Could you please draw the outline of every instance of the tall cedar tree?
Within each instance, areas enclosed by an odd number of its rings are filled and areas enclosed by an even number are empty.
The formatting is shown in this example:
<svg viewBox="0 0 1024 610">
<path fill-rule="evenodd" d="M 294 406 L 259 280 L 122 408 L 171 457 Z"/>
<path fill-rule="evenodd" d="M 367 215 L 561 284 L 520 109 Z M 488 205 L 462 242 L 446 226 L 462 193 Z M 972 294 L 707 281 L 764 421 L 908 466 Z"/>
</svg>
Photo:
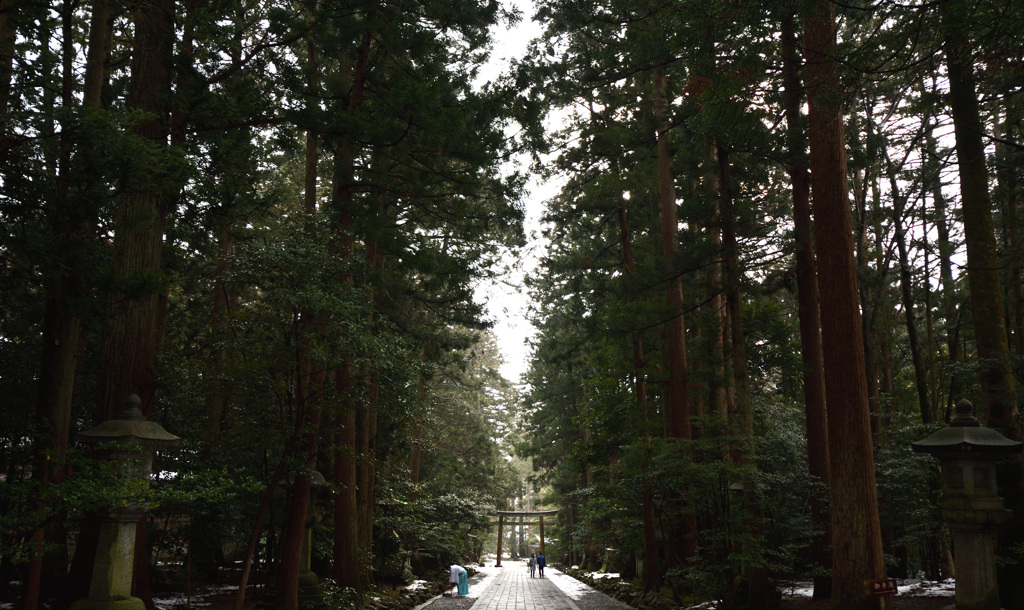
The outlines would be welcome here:
<svg viewBox="0 0 1024 610">
<path fill-rule="evenodd" d="M 967 259 L 967 272 L 979 367 L 979 382 L 986 423 L 1012 439 L 1021 440 L 1022 434 L 1007 335 L 999 257 L 995 233 L 983 136 L 984 132 L 976 89 L 973 60 L 966 34 L 969 4 L 958 0 L 943 0 L 940 6 L 943 20 L 943 41 L 949 81 L 949 104 L 953 118 Z M 1001 466 L 999 473 L 1000 485 L 1007 504 L 1016 513 L 1001 539 L 1002 553 L 1024 543 L 1024 467 L 1019 460 Z M 1001 594 L 1007 607 L 1020 607 L 1024 602 L 1024 586 L 1016 576 L 1019 564 L 999 570 L 1003 585 Z"/>
<path fill-rule="evenodd" d="M 877 608 L 881 599 L 868 596 L 863 585 L 864 579 L 884 578 L 886 574 L 882 549 L 864 363 L 852 228 L 848 195 L 844 124 L 839 98 L 841 94 L 835 59 L 835 6 L 828 1 L 810 2 L 804 10 L 804 32 L 809 118 L 808 132 L 814 228 L 822 327 L 822 341 L 828 427 L 833 544 L 833 605 L 851 610 Z"/>
<path fill-rule="evenodd" d="M 783 19 L 781 31 L 784 88 L 790 175 L 792 186 L 796 273 L 805 419 L 809 475 L 827 487 L 829 478 L 828 436 L 822 363 L 819 307 L 810 201 L 810 180 L 806 150 L 807 145 L 801 118 L 802 92 L 794 12 L 787 12 Z M 831 597 L 831 557 L 831 525 L 827 504 L 822 496 L 816 496 L 811 509 L 811 517 L 818 531 L 812 542 L 812 555 L 815 566 L 821 571 L 814 576 L 814 599 L 825 599 Z"/>
</svg>

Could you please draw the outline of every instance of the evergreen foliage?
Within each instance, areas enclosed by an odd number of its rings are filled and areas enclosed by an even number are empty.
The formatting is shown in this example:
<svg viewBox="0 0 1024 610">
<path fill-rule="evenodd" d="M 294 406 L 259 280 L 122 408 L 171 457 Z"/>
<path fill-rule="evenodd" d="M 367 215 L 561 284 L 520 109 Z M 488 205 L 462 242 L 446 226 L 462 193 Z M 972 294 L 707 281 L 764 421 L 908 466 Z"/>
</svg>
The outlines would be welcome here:
<svg viewBox="0 0 1024 610">
<path fill-rule="evenodd" d="M 1019 0 L 876 3 L 688 1 L 539 0 L 533 16 L 545 31 L 498 82 L 480 83 L 495 31 L 524 17 L 494 0 L 201 0 L 0 2 L 0 478 L 0 599 L 62 608 L 86 595 L 98 510 L 142 499 L 157 500 L 141 527 L 134 593 L 150 603 L 154 587 L 186 589 L 214 582 L 233 561 L 255 562 L 259 582 L 276 586 L 278 607 L 296 610 L 300 541 L 309 514 L 315 522 L 313 561 L 338 604 L 355 605 L 375 588 L 423 575 L 473 561 L 492 545 L 489 512 L 540 504 L 561 510 L 547 531 L 549 560 L 617 571 L 682 600 L 718 600 L 726 607 L 770 606 L 779 582 L 814 577 L 819 597 L 833 566 L 812 551 L 832 484 L 808 449 L 805 379 L 797 283 L 794 169 L 808 165 L 804 117 L 783 117 L 793 95 L 780 48 L 787 19 L 816 34 L 815 8 L 837 12 L 836 45 L 823 58 L 798 39 L 808 70 L 835 65 L 832 80 L 810 82 L 811 110 L 835 112 L 845 130 L 845 170 L 828 189 L 850 205 L 853 247 L 858 301 L 844 300 L 862 319 L 863 380 L 873 450 L 855 459 L 832 445 L 832 476 L 856 471 L 877 481 L 880 544 L 889 576 L 947 574 L 950 536 L 929 512 L 938 490 L 935 465 L 908 452 L 908 444 L 941 426 L 958 398 L 972 398 L 988 424 L 1020 438 L 1020 381 L 1024 376 L 1024 281 L 1021 268 L 1023 6 Z M 476 288 L 500 277 L 525 243 L 523 155 L 533 159 L 532 174 L 563 184 L 545 208 L 539 236 L 546 250 L 525 283 L 533 301 L 533 357 L 521 389 L 499 376 L 500 356 Z M 127 392 L 140 393 L 146 414 L 184 440 L 158 457 L 149 490 L 123 485 L 116 470 L 74 445 L 74 433 L 117 415 Z M 1020 465 L 1004 467 L 999 488 L 1018 517 L 1000 533 L 1004 607 L 1020 607 L 1024 539 Z M 835 277 L 818 275 L 825 331 Z M 521 556 L 534 542 L 511 530 L 503 547 Z M 838 552 L 836 566 L 861 562 Z M 314 468 L 329 482 L 316 490 Z"/>
</svg>

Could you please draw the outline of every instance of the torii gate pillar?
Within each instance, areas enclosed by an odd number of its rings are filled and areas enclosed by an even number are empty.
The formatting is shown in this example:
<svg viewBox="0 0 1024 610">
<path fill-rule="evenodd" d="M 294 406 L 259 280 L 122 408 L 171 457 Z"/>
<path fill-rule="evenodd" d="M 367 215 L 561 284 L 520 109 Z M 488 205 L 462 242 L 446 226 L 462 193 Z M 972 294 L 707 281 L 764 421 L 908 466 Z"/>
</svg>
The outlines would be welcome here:
<svg viewBox="0 0 1024 610">
<path fill-rule="evenodd" d="M 503 515 L 499 513 L 498 520 L 497 554 L 496 567 L 501 567 L 502 546 L 503 532 Z"/>
<path fill-rule="evenodd" d="M 544 526 L 544 518 L 541 514 L 539 517 L 539 544 L 540 554 L 545 554 L 545 549 Z"/>
</svg>

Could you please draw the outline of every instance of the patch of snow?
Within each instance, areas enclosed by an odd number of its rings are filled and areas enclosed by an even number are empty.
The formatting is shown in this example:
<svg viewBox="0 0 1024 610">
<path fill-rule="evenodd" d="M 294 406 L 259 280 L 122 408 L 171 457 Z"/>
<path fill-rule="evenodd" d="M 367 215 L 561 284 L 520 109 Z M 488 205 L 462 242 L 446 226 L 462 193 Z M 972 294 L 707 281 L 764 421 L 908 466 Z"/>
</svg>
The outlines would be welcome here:
<svg viewBox="0 0 1024 610">
<path fill-rule="evenodd" d="M 810 581 L 802 581 L 798 582 L 794 582 L 780 583 L 779 589 L 783 596 L 789 598 L 810 598 L 813 594 L 813 583 Z"/>
<path fill-rule="evenodd" d="M 429 583 L 424 580 L 415 580 L 404 588 L 407 590 L 414 591 L 425 589 L 428 588 Z"/>
<path fill-rule="evenodd" d="M 579 600 L 585 595 L 594 592 L 594 589 L 583 583 L 549 566 L 545 567 L 545 578 L 548 578 L 557 587 L 572 600 Z"/>
<path fill-rule="evenodd" d="M 472 566 L 478 573 L 473 579 L 480 578 L 477 582 L 470 581 L 468 594 L 462 597 L 473 599 L 479 598 L 482 593 L 491 585 L 494 578 L 503 570 L 491 564 L 482 567 L 478 565 Z"/>
<path fill-rule="evenodd" d="M 942 581 L 931 581 L 920 579 L 905 579 L 898 582 L 898 588 L 899 594 L 919 595 L 939 597 L 953 597 L 955 594 L 955 579 L 949 579 Z"/>
<path fill-rule="evenodd" d="M 587 574 L 588 577 L 595 579 L 609 578 L 613 578 L 617 579 L 621 577 L 619 573 L 608 573 L 596 572 L 592 572 Z"/>
<path fill-rule="evenodd" d="M 931 581 L 919 578 L 897 580 L 898 595 L 941 597 L 953 597 L 955 593 L 955 581 L 951 579 L 940 581 Z M 802 581 L 798 582 L 790 582 L 780 586 L 780 590 L 785 597 L 792 598 L 810 598 L 813 594 L 813 583 L 809 581 Z"/>
</svg>

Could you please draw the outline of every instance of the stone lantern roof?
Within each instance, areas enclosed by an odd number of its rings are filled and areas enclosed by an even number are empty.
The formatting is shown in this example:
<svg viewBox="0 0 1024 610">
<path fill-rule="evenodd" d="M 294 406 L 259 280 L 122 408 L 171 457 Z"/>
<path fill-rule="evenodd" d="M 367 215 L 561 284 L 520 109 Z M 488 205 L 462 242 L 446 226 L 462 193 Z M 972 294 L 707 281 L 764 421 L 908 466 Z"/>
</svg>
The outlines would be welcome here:
<svg viewBox="0 0 1024 610">
<path fill-rule="evenodd" d="M 994 429 L 981 426 L 973 414 L 973 405 L 967 399 L 961 399 L 956 406 L 956 414 L 948 426 L 941 429 L 927 437 L 911 444 L 914 451 L 932 454 L 937 456 L 957 453 L 988 454 L 989 459 L 1020 452 L 1024 444 L 1006 437 Z M 978 454 L 978 458 L 984 457 Z"/>
<path fill-rule="evenodd" d="M 127 407 L 119 418 L 107 420 L 93 427 L 78 433 L 78 438 L 83 442 L 92 443 L 116 441 L 133 443 L 154 451 L 163 448 L 177 445 L 180 441 L 180 437 L 172 434 L 156 422 L 148 421 L 139 408 L 141 401 L 137 395 L 133 394 L 128 398 Z"/>
</svg>

